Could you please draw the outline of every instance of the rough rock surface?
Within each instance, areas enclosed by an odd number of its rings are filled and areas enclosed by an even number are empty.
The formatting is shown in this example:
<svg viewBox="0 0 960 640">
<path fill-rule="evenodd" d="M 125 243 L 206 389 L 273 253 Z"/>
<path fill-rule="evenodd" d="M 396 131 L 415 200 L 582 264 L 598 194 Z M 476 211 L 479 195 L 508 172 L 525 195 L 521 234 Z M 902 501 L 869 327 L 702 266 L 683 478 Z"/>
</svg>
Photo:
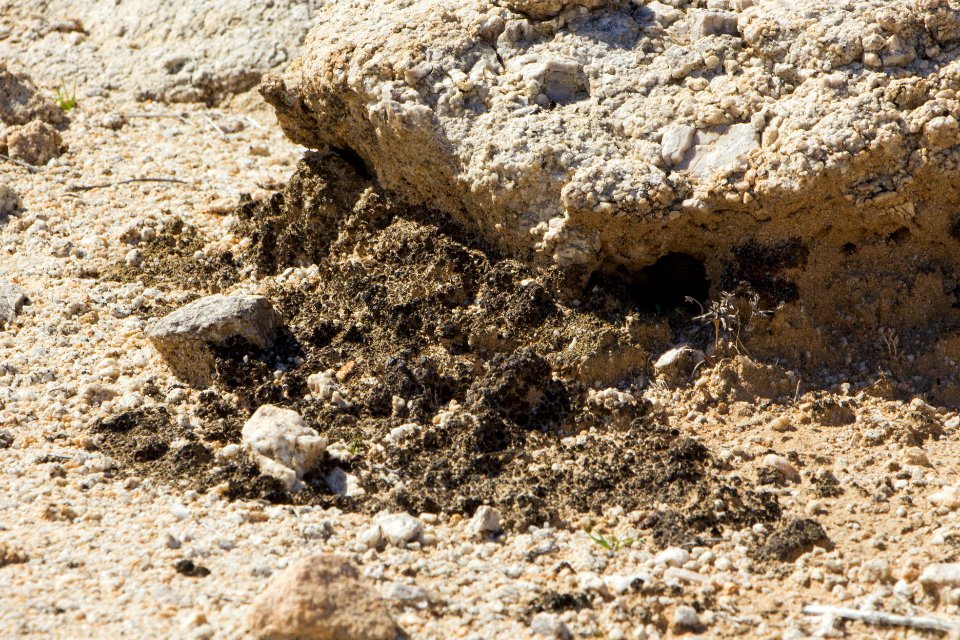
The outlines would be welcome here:
<svg viewBox="0 0 960 640">
<path fill-rule="evenodd" d="M 137 98 L 171 102 L 217 102 L 255 86 L 263 73 L 289 62 L 311 23 L 311 17 L 323 0 L 275 0 L 271 2 L 223 0 L 147 0 L 97 0 L 82 3 L 71 0 L 9 0 L 0 7 L 27 8 L 35 16 L 29 28 L 18 37 L 0 41 L 0 58 L 7 46 L 21 61 L 32 61 L 48 77 L 61 78 L 69 90 L 75 81 L 82 94 L 119 90 Z M 6 21 L 0 14 L 0 27 Z"/>
<path fill-rule="evenodd" d="M 374 591 L 363 582 L 355 565 L 347 557 L 325 554 L 306 557 L 296 562 L 279 575 L 256 599 L 251 606 L 249 617 L 251 634 L 259 640 L 396 640 L 398 631 L 386 608 Z"/>
<path fill-rule="evenodd" d="M 951 314 L 952 290 L 927 291 L 923 306 L 914 297 L 934 279 L 953 280 L 960 265 L 960 223 L 956 217 L 958 152 L 960 11 L 955 0 L 871 0 L 851 9 L 826 0 L 718 2 L 705 9 L 685 3 L 626 3 L 600 8 L 573 7 L 548 20 L 528 17 L 531 6 L 549 13 L 564 3 L 425 0 L 370 3 L 348 0 L 325 6 L 299 57 L 281 77 L 267 77 L 261 88 L 291 139 L 306 146 L 347 148 L 359 155 L 385 185 L 410 201 L 429 204 L 513 254 L 583 274 L 624 270 L 629 277 L 673 254 L 701 263 L 713 287 L 746 279 L 774 305 L 801 299 L 814 324 L 835 323 L 838 316 L 880 327 L 887 321 L 904 329 Z M 900 318 L 877 319 L 876 297 L 911 310 Z M 872 272 L 869 288 L 850 282 Z M 922 253 L 926 270 L 916 270 L 914 256 Z M 875 277 L 880 264 L 888 278 Z"/>
<path fill-rule="evenodd" d="M 40 93 L 34 83 L 27 75 L 9 70 L 5 62 L 0 61 L 0 123 L 7 125 L 24 125 L 32 121 L 37 120 L 57 125 L 65 120 L 63 111 L 48 98 Z"/>
<path fill-rule="evenodd" d="M 278 328 L 278 318 L 268 300 L 262 296 L 248 295 L 224 295 L 216 294 L 195 301 L 154 322 L 147 330 L 147 335 L 165 358 L 177 375 L 190 382 L 202 385 L 210 375 L 213 364 L 213 357 L 209 349 L 209 345 L 223 345 L 232 340 L 238 340 L 252 347 L 262 349 L 270 345 Z"/>
<path fill-rule="evenodd" d="M 8 128 L 0 137 L 0 149 L 12 158 L 33 165 L 44 165 L 61 152 L 63 143 L 60 133 L 52 126 L 39 120 L 35 120 L 25 125 Z"/>
<path fill-rule="evenodd" d="M 270 405 L 264 405 L 259 408 L 244 425 L 242 431 L 242 444 L 253 456 L 263 474 L 281 480 L 288 489 L 293 489 L 306 472 L 310 470 L 325 450 L 327 442 L 316 431 L 308 426 L 297 412 Z"/>
<path fill-rule="evenodd" d="M 64 111 L 38 89 L 29 76 L 8 69 L 6 63 L 0 61 L 0 152 L 16 161 L 34 165 L 43 165 L 63 151 L 62 137 L 56 126 L 63 126 L 66 122 Z M 0 188 L 0 215 L 4 214 L 6 199 Z"/>
</svg>

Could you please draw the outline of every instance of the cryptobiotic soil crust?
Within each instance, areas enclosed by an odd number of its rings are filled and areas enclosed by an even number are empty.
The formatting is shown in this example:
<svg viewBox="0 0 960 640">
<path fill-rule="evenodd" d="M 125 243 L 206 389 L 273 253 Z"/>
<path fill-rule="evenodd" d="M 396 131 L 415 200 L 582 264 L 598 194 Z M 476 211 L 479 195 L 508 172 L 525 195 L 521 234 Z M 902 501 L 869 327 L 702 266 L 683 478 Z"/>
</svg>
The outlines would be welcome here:
<svg viewBox="0 0 960 640">
<path fill-rule="evenodd" d="M 0 279 L 22 289 L 27 300 L 0 333 L 0 636 L 249 638 L 245 615 L 255 595 L 295 559 L 321 551 L 353 558 L 405 633 L 412 638 L 579 637 L 907 637 L 905 631 L 801 614 L 804 605 L 826 604 L 904 614 L 960 618 L 955 584 L 920 577 L 930 565 L 958 560 L 958 404 L 950 369 L 926 368 L 910 341 L 888 330 L 847 362 L 824 359 L 777 317 L 779 308 L 756 283 L 797 252 L 744 251 L 740 277 L 717 283 L 682 256 L 632 278 L 570 278 L 566 271 L 531 267 L 430 207 L 410 202 L 383 186 L 363 159 L 348 151 L 307 152 L 285 140 L 271 114 L 247 94 L 220 108 L 135 102 L 121 96 L 84 96 L 59 127 L 64 152 L 44 166 L 0 163 L 1 178 L 20 200 L 0 222 Z M 284 328 L 268 349 L 237 341 L 215 346 L 213 379 L 201 387 L 181 381 L 146 336 L 149 323 L 204 295 L 257 293 L 271 300 Z M 295 493 L 267 476 L 237 446 L 244 421 L 263 403 L 293 409 L 330 444 Z M 418 540 L 398 545 L 371 540 L 370 531 L 382 512 L 416 515 L 424 530 Z M 501 531 L 478 539 L 465 525 L 482 504 L 501 511 Z M 40 91 L 50 95 L 60 79 L 33 74 Z"/>
</svg>

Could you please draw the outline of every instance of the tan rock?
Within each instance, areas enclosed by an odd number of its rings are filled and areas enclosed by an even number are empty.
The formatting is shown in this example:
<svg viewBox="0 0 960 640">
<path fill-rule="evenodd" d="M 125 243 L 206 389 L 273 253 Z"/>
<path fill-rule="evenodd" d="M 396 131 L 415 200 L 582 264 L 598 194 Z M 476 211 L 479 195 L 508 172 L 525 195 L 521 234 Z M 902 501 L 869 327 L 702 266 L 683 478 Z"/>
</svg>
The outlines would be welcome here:
<svg viewBox="0 0 960 640">
<path fill-rule="evenodd" d="M 22 126 L 12 127 L 5 131 L 0 139 L 0 149 L 5 148 L 11 158 L 33 165 L 44 165 L 53 158 L 60 155 L 63 143 L 60 133 L 52 125 L 36 120 Z"/>
<path fill-rule="evenodd" d="M 362 581 L 356 566 L 345 557 L 333 555 L 315 555 L 301 559 L 282 572 L 252 603 L 249 614 L 249 622 L 252 635 L 259 640 L 395 640 L 398 630 L 384 604 L 376 593 Z"/>
</svg>

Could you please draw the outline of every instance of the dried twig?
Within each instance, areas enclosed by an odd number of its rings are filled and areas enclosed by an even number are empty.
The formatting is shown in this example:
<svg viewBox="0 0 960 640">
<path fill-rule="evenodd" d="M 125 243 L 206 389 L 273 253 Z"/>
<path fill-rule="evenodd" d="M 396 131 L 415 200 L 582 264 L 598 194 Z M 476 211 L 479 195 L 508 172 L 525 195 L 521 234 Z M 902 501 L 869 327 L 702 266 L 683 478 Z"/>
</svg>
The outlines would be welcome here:
<svg viewBox="0 0 960 640">
<path fill-rule="evenodd" d="M 80 192 L 132 183 L 147 182 L 169 183 L 180 184 L 191 184 L 183 180 L 172 178 L 148 178 L 134 178 L 115 182 L 90 185 L 74 185 L 67 188 L 68 192 Z"/>
<path fill-rule="evenodd" d="M 149 119 L 154 118 L 171 118 L 178 119 L 187 124 L 191 123 L 184 114 L 164 113 L 153 114 L 151 113 L 137 113 L 135 114 L 122 114 L 126 118 L 145 118 Z"/>
<path fill-rule="evenodd" d="M 213 121 L 210 117 L 205 114 L 201 114 L 202 118 L 215 130 L 222 136 L 226 138 L 226 132 Z"/>
<path fill-rule="evenodd" d="M 6 155 L 0 154 L 0 159 L 2 159 L 22 167 L 26 168 L 29 172 L 34 173 L 40 171 L 40 167 L 18 160 L 12 158 Z"/>
<path fill-rule="evenodd" d="M 810 605 L 803 608 L 802 613 L 810 615 L 827 615 L 852 620 L 856 620 L 875 625 L 903 626 L 915 629 L 941 631 L 949 631 L 960 629 L 960 623 L 951 619 L 925 616 L 905 616 L 876 611 L 871 611 L 825 605 Z"/>
</svg>

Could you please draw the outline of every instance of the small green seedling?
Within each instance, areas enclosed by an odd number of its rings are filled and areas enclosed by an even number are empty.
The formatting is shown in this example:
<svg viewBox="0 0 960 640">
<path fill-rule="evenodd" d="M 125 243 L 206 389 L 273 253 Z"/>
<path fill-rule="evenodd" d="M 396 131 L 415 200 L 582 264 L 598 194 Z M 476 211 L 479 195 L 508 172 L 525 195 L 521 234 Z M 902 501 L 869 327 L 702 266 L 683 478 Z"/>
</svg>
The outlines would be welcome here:
<svg viewBox="0 0 960 640">
<path fill-rule="evenodd" d="M 63 111 L 68 112 L 75 108 L 77 106 L 76 93 L 76 81 L 74 80 L 70 93 L 68 94 L 65 84 L 61 80 L 61 86 L 56 89 L 56 103 Z"/>
<path fill-rule="evenodd" d="M 631 538 L 621 539 L 615 535 L 605 536 L 601 533 L 593 533 L 587 532 L 588 536 L 597 544 L 605 549 L 614 553 L 630 546 L 637 539 Z"/>
</svg>

